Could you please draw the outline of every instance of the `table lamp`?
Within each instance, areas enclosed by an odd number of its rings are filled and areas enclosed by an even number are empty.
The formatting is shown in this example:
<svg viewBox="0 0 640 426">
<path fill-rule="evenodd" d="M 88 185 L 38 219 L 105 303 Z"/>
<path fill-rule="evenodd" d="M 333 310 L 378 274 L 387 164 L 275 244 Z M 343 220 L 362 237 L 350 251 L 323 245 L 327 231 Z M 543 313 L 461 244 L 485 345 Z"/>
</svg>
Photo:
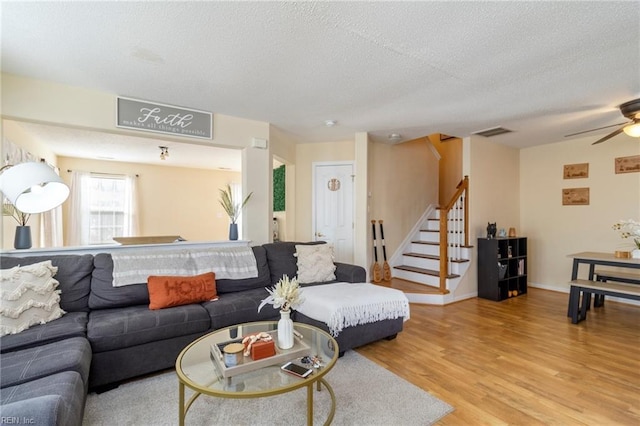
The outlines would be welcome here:
<svg viewBox="0 0 640 426">
<path fill-rule="evenodd" d="M 35 214 L 48 211 L 62 204 L 67 198 L 69 194 L 69 188 L 50 166 L 42 162 L 26 162 L 15 165 L 8 165 L 0 169 L 0 190 L 4 195 L 19 211 L 30 214 Z"/>
<path fill-rule="evenodd" d="M 48 211 L 62 204 L 67 198 L 69 194 L 69 189 L 51 167 L 43 162 L 27 162 L 14 165 L 6 165 L 0 169 L 0 190 L 17 211 L 28 214 L 35 214 Z M 31 248 L 31 235 L 29 226 L 17 226 L 14 247 L 18 249 L 26 249 Z"/>
</svg>

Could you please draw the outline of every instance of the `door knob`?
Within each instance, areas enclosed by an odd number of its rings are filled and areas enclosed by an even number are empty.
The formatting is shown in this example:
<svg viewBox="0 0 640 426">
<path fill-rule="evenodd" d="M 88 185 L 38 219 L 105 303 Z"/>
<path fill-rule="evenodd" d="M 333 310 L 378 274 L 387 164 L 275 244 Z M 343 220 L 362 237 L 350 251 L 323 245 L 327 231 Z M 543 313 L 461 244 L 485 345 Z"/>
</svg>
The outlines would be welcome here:
<svg viewBox="0 0 640 426">
<path fill-rule="evenodd" d="M 325 235 L 320 232 L 316 232 L 316 236 L 319 237 L 325 237 Z"/>
</svg>

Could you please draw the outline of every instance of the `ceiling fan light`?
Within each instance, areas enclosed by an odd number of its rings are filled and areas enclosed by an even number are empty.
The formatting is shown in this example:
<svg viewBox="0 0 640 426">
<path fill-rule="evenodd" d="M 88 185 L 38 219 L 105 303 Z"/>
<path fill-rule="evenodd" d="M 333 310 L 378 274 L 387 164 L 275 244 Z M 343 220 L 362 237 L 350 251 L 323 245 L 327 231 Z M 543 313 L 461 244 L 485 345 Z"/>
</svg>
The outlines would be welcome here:
<svg viewBox="0 0 640 426">
<path fill-rule="evenodd" d="M 632 137 L 640 137 L 640 122 L 636 123 L 630 124 L 623 128 L 624 133 Z"/>
</svg>

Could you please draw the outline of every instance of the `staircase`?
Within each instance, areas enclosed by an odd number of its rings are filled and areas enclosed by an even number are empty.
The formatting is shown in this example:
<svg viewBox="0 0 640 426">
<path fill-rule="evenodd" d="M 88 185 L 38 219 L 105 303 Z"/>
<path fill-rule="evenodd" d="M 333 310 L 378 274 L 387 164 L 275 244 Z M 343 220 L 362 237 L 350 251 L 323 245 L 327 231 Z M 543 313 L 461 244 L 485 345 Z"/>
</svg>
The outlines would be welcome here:
<svg viewBox="0 0 640 426">
<path fill-rule="evenodd" d="M 453 292 L 469 267 L 472 247 L 468 243 L 468 178 L 466 177 L 460 184 L 450 203 L 441 208 L 430 208 L 419 222 L 398 251 L 390 260 L 394 271 L 394 278 L 425 286 L 426 292 L 411 290 L 404 290 L 410 302 L 443 305 L 454 301 Z M 413 285 L 413 289 L 419 286 Z"/>
</svg>

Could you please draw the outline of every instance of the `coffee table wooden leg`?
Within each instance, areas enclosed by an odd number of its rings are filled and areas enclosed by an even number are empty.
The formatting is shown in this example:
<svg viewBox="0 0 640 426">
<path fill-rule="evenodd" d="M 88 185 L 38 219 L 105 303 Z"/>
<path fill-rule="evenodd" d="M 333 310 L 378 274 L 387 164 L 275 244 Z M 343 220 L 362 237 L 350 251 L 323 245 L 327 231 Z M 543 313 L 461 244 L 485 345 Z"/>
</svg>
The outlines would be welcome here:
<svg viewBox="0 0 640 426">
<path fill-rule="evenodd" d="M 180 380 L 179 385 L 179 426 L 184 426 L 185 415 L 184 398 L 184 385 Z"/>
</svg>

